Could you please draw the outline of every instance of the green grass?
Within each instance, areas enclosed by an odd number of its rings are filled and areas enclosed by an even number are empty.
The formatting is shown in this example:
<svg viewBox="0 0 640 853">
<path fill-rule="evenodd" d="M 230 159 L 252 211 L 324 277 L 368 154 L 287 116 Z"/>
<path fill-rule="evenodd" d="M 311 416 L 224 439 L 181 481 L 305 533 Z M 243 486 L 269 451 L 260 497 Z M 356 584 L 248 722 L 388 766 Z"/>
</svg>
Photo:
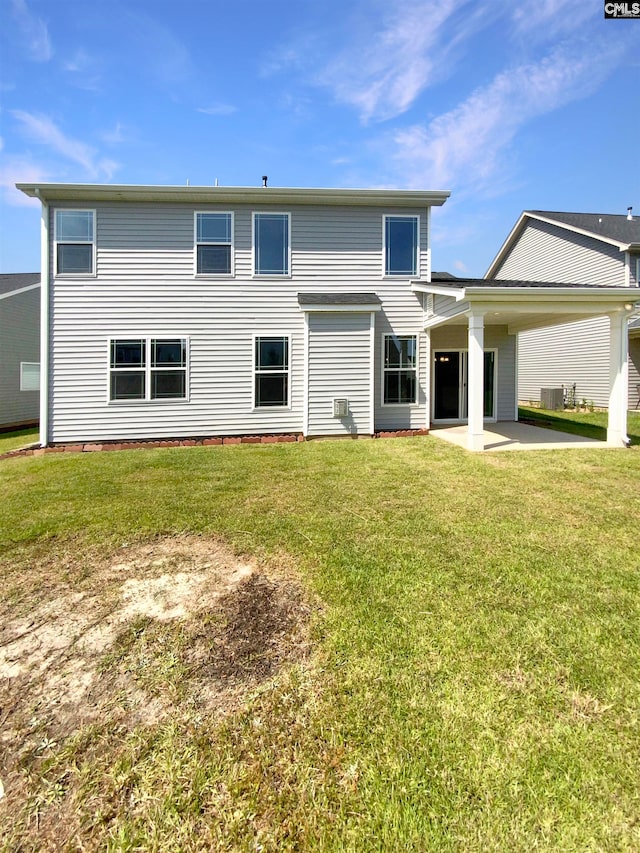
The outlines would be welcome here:
<svg viewBox="0 0 640 853">
<path fill-rule="evenodd" d="M 38 442 L 39 438 L 39 432 L 37 428 L 28 428 L 8 432 L 0 433 L 0 454 L 13 450 Z"/>
<path fill-rule="evenodd" d="M 522 406 L 518 408 L 520 420 L 527 420 L 539 426 L 604 441 L 606 440 L 608 412 L 590 412 L 553 411 L 527 406 Z M 627 420 L 627 431 L 632 445 L 640 444 L 640 412 L 630 411 Z"/>
<path fill-rule="evenodd" d="M 41 849 L 52 826 L 62 847 L 111 850 L 516 851 L 639 850 L 640 582 L 638 540 L 640 453 L 637 449 L 551 451 L 473 455 L 429 437 L 411 439 L 78 454 L 7 460 L 0 465 L 3 597 L 16 609 L 41 600 L 55 582 L 50 566 L 64 566 L 65 579 L 87 578 L 87 555 L 160 534 L 183 532 L 221 536 L 234 548 L 268 563 L 284 559 L 297 566 L 305 587 L 323 603 L 313 625 L 314 652 L 309 663 L 283 672 L 245 707 L 227 717 L 191 715 L 183 708 L 156 725 L 125 730 L 113 718 L 85 727 L 24 764 L 32 795 L 25 810 L 12 813 L 5 797 L 7 849 Z M 134 633 L 121 647 L 144 653 L 143 638 Z"/>
</svg>

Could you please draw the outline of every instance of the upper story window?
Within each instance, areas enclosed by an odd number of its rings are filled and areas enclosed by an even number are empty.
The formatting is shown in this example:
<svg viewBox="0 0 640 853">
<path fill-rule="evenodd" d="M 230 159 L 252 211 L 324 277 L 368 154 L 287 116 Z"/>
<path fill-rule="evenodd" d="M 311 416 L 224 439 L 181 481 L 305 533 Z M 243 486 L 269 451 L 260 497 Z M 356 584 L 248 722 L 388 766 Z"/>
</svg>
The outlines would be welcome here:
<svg viewBox="0 0 640 853">
<path fill-rule="evenodd" d="M 253 226 L 254 252 L 254 274 L 268 276 L 286 276 L 290 274 L 290 216 L 286 213 L 254 213 Z"/>
<path fill-rule="evenodd" d="M 55 231 L 54 235 L 56 250 L 55 270 L 57 275 L 93 275 L 95 270 L 95 212 L 91 210 L 55 210 Z"/>
<path fill-rule="evenodd" d="M 186 399 L 187 379 L 187 339 L 130 338 L 132 339 L 113 339 L 110 343 L 110 366 L 109 399 L 113 401 L 180 399 Z"/>
<path fill-rule="evenodd" d="M 196 244 L 196 274 L 205 275 L 231 275 L 233 270 L 233 215 L 229 213 L 221 213 L 197 212 L 195 216 Z"/>
<path fill-rule="evenodd" d="M 640 257 L 637 257 L 635 262 L 636 266 L 635 268 L 636 276 L 636 285 L 640 286 Z"/>
<path fill-rule="evenodd" d="M 389 215 L 384 217 L 384 276 L 416 276 L 418 269 L 418 252 L 419 216 L 393 216 Z"/>
<path fill-rule="evenodd" d="M 383 400 L 384 405 L 405 404 L 415 404 L 417 400 L 417 336 L 413 335 L 404 336 L 384 335 L 384 367 Z"/>
</svg>

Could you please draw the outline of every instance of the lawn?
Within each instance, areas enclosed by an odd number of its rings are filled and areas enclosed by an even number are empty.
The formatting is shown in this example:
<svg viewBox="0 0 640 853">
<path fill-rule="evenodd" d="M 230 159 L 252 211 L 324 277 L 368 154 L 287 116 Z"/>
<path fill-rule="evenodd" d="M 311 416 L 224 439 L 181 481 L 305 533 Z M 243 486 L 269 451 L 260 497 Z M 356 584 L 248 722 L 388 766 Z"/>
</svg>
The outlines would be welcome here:
<svg viewBox="0 0 640 853">
<path fill-rule="evenodd" d="M 39 438 L 39 432 L 37 428 L 26 428 L 23 429 L 0 433 L 0 455 L 4 453 L 24 447 L 38 442 Z"/>
<path fill-rule="evenodd" d="M 521 406 L 518 411 L 520 420 L 525 420 L 541 427 L 563 431 L 599 440 L 606 441 L 608 415 L 606 411 L 593 412 L 553 411 L 527 406 Z M 629 411 L 627 418 L 627 432 L 632 445 L 640 444 L 640 411 Z"/>
<path fill-rule="evenodd" d="M 218 553 L 256 566 L 254 594 L 223 608 L 200 585 L 190 604 L 208 609 L 170 619 L 136 616 L 112 629 L 118 635 L 98 659 L 102 713 L 87 719 L 42 700 L 42 670 L 19 696 L 6 677 L 2 715 L 6 750 L 0 759 L 5 795 L 0 801 L 4 849 L 320 851 L 425 851 L 636 850 L 640 848 L 640 583 L 638 541 L 640 454 L 639 448 L 471 454 L 432 438 L 62 454 L 0 462 L 2 624 L 23 624 L 24 642 L 55 605 L 78 619 L 81 606 L 116 608 L 128 573 L 147 591 L 171 565 L 160 554 L 174 541 L 194 552 L 192 575 L 206 580 Z M 250 649 L 232 644 L 231 628 L 240 624 L 256 641 Z M 208 683 L 226 696 L 223 704 L 206 700 Z M 173 570 L 176 582 L 189 583 L 189 572 Z"/>
</svg>

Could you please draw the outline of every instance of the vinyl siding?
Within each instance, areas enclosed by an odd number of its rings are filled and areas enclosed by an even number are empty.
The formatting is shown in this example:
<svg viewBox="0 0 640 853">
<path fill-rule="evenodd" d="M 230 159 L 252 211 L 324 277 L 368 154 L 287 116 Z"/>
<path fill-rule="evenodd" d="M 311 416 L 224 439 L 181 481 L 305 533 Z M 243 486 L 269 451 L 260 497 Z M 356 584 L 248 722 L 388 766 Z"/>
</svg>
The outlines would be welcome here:
<svg viewBox="0 0 640 853">
<path fill-rule="evenodd" d="M 371 350 L 370 313 L 322 313 L 309 316 L 309 415 L 308 432 L 309 436 L 363 434 L 370 433 L 370 406 L 372 392 L 370 377 Z M 344 418 L 333 417 L 333 400 L 336 396 L 347 398 L 349 402 L 349 415 Z"/>
<path fill-rule="evenodd" d="M 521 401 L 539 401 L 541 388 L 566 386 L 576 384 L 576 394 L 579 399 L 591 400 L 598 406 L 607 406 L 609 397 L 609 320 L 603 317 L 520 334 L 518 352 L 518 396 Z"/>
<path fill-rule="evenodd" d="M 39 353 L 40 289 L 37 288 L 0 300 L 0 427 L 37 421 L 39 417 L 39 391 L 20 391 L 20 362 L 38 363 L 40 359 Z"/>
<path fill-rule="evenodd" d="M 385 279 L 382 274 L 382 216 L 389 213 L 420 215 L 421 269 L 424 276 L 428 268 L 427 210 L 398 210 L 383 208 L 294 206 L 283 212 L 291 213 L 291 277 L 252 278 L 251 217 L 253 206 L 211 206 L 109 203 L 82 205 L 97 211 L 97 276 L 77 278 L 53 277 L 53 249 L 50 264 L 52 274 L 50 442 L 288 432 L 302 432 L 304 423 L 304 314 L 298 306 L 298 291 L 376 291 L 384 306 L 377 318 L 375 352 L 378 360 L 383 330 L 417 333 L 423 317 L 420 298 L 410 291 L 408 279 Z M 129 336 L 184 337 L 189 339 L 189 401 L 168 401 L 113 403 L 108 402 L 108 339 Z M 291 335 L 291 407 L 253 410 L 253 334 Z M 235 276 L 227 279 L 194 276 L 194 211 L 223 210 L 235 213 Z M 375 420 L 391 428 L 409 425 L 424 426 L 424 413 L 388 412 L 377 406 Z M 376 400 L 380 398 L 379 373 L 376 369 Z"/>
<path fill-rule="evenodd" d="M 577 398 L 591 400 L 598 406 L 609 406 L 609 321 L 604 317 L 519 334 L 518 348 L 518 399 L 522 401 L 539 401 L 541 388 L 576 384 Z M 530 220 L 498 271 L 495 277 L 615 286 L 626 284 L 625 255 L 614 245 L 546 223 Z M 630 283 L 635 286 L 635 265 L 632 261 Z"/>
<path fill-rule="evenodd" d="M 496 411 L 498 420 L 504 420 L 513 421 L 516 406 L 515 385 L 515 352 L 516 336 L 509 335 L 505 326 L 493 325 L 486 325 L 484 332 L 484 350 L 497 349 L 497 404 Z M 460 350 L 468 350 L 468 330 L 466 326 L 460 325 L 445 325 L 431 330 L 431 350 L 433 362 L 433 353 L 437 350 L 455 349 Z"/>
<path fill-rule="evenodd" d="M 496 278 L 615 286 L 625 284 L 625 256 L 617 247 L 584 235 L 578 234 L 545 222 L 529 221 L 496 273 Z"/>
</svg>

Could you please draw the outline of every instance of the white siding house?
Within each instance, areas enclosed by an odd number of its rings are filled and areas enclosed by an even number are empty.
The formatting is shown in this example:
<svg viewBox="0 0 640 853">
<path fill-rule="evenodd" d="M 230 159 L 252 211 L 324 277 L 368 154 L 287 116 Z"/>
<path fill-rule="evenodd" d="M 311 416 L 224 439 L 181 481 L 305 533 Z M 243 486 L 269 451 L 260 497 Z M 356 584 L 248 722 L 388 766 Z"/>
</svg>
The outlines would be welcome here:
<svg viewBox="0 0 640 853">
<path fill-rule="evenodd" d="M 68 184 L 19 184 L 21 191 L 42 201 L 42 374 L 40 417 L 42 444 L 295 433 L 305 438 L 366 436 L 385 431 L 426 429 L 435 423 L 468 422 L 471 449 L 482 449 L 482 422 L 516 418 L 516 332 L 548 315 L 568 320 L 610 312 L 623 317 L 621 288 L 532 287 L 530 282 L 511 282 L 508 288 L 481 281 L 431 282 L 430 209 L 446 202 L 447 191 L 121 186 Z M 611 443 L 623 442 L 623 426 L 610 432 Z"/>
<path fill-rule="evenodd" d="M 546 211 L 525 211 L 488 270 L 487 277 L 501 279 L 525 278 L 546 281 L 638 288 L 640 273 L 640 218 L 620 215 L 562 213 Z M 609 361 L 610 345 L 608 317 L 598 317 L 583 321 L 524 332 L 518 338 L 518 398 L 523 401 L 539 401 L 541 388 L 575 385 L 576 398 L 593 401 L 597 406 L 608 406 L 610 381 Z M 638 405 L 637 360 L 637 342 L 629 337 L 629 408 Z M 629 294 L 634 301 L 640 296 Z"/>
<path fill-rule="evenodd" d="M 40 274 L 36 273 L 0 274 L 0 429 L 7 430 L 37 423 L 39 415 L 40 286 Z"/>
</svg>

